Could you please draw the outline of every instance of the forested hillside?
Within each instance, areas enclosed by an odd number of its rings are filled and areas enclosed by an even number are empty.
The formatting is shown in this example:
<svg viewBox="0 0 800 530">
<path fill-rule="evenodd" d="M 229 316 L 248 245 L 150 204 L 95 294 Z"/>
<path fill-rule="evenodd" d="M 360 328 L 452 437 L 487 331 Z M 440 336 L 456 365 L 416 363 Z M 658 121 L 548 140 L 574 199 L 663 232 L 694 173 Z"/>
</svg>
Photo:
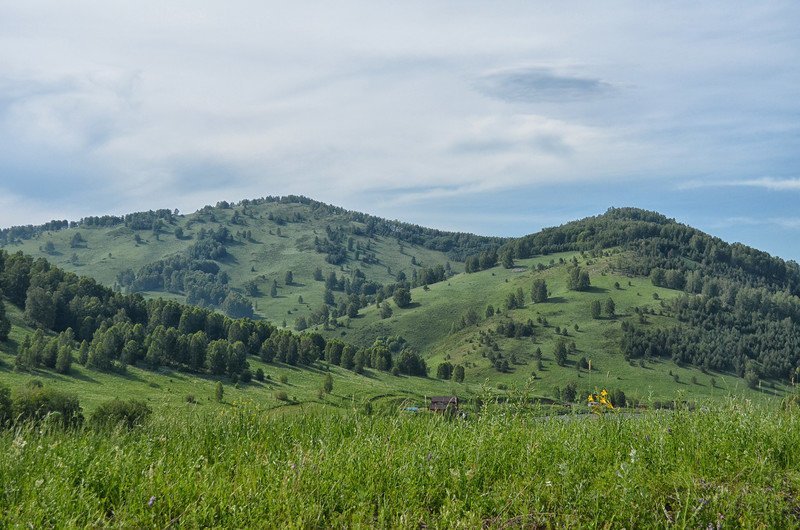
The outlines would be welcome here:
<svg viewBox="0 0 800 530">
<path fill-rule="evenodd" d="M 218 204 L 185 216 L 167 210 L 5 230 L 0 284 L 5 296 L 39 332 L 29 334 L 15 352 L 18 367 L 60 370 L 73 358 L 93 369 L 124 372 L 126 366 L 173 368 L 237 380 L 256 377 L 246 361 L 312 366 L 319 361 L 359 374 L 365 370 L 430 377 L 446 384 L 489 382 L 498 389 L 534 383 L 539 393 L 571 401 L 598 385 L 641 397 L 651 392 L 666 398 L 679 389 L 694 395 L 719 395 L 748 387 L 770 395 L 795 382 L 800 366 L 800 271 L 798 265 L 739 244 L 730 244 L 653 212 L 623 207 L 514 240 L 450 233 L 379 219 L 295 196 Z M 61 270 L 61 265 L 106 285 Z M 26 250 L 60 265 L 20 253 Z"/>
<path fill-rule="evenodd" d="M 186 216 L 166 209 L 119 216 L 88 217 L 78 222 L 56 221 L 40 226 L 14 227 L 0 231 L 0 245 L 54 262 L 66 270 L 94 277 L 103 284 L 123 291 L 167 296 L 202 307 L 217 308 L 234 317 L 265 317 L 274 322 L 293 321 L 299 317 L 319 322 L 321 306 L 330 305 L 335 316 L 353 314 L 375 300 L 379 292 L 391 297 L 395 284 L 407 281 L 413 286 L 436 282 L 463 269 L 462 263 L 467 255 L 497 248 L 506 240 L 435 230 L 349 211 L 301 197 L 274 197 L 230 203 L 223 201 Z M 335 304 L 322 304 L 332 298 Z"/>
<path fill-rule="evenodd" d="M 321 359 L 360 373 L 370 367 L 399 374 L 427 376 L 426 363 L 415 353 L 407 350 L 391 352 L 389 344 L 376 343 L 373 347 L 357 349 L 334 339 L 326 341 L 321 335 L 314 333 L 295 334 L 288 330 L 281 330 L 264 320 L 232 319 L 210 310 L 161 299 L 146 300 L 139 295 L 116 293 L 91 279 L 63 271 L 41 258 L 36 260 L 21 253 L 10 255 L 0 250 L 0 286 L 12 304 L 23 310 L 25 320 L 37 329 L 18 346 L 14 362 L 17 369 L 28 370 L 42 367 L 68 374 L 73 360 L 98 370 L 124 373 L 128 365 L 143 364 L 154 370 L 163 365 L 196 372 L 207 372 L 249 382 L 253 376 L 249 369 L 248 356 L 257 356 L 267 363 L 275 361 L 289 365 L 311 365 Z M 0 299 L 0 340 L 7 340 L 9 327 L 4 304 Z"/>
<path fill-rule="evenodd" d="M 355 335 L 365 342 L 388 331 L 402 333 L 403 320 L 416 322 L 404 331 L 414 345 L 449 361 L 456 343 L 449 335 L 485 321 L 505 329 L 509 323 L 530 336 L 552 335 L 540 321 L 547 318 L 570 329 L 576 326 L 586 330 L 584 321 L 594 306 L 623 299 L 631 306 L 618 308 L 614 320 L 620 326 L 609 326 L 586 341 L 586 351 L 618 354 L 629 363 L 669 362 L 671 378 L 682 366 L 694 366 L 704 373 L 733 373 L 755 389 L 763 379 L 794 383 L 800 366 L 800 269 L 796 264 L 740 244 L 730 244 L 653 212 L 630 208 L 610 209 L 606 214 L 576 221 L 509 242 L 497 251 L 467 257 L 466 272 L 481 275 L 479 279 L 447 282 L 449 290 L 440 284 L 430 290 L 446 294 L 417 296 L 433 299 L 393 322 L 365 320 L 357 322 Z M 532 359 L 541 367 L 541 355 L 535 351 L 555 348 L 558 338 L 544 339 L 544 346 L 509 346 L 517 359 Z M 534 304 L 534 282 L 546 280 L 560 289 L 549 294 L 567 305 Z M 466 341 L 496 348 L 483 329 Z M 477 271 L 497 271 L 506 270 L 505 286 L 497 283 L 498 271 L 488 275 Z M 510 310 L 501 318 L 495 315 L 495 308 Z M 479 375 L 484 361 L 471 362 Z M 427 322 L 447 321 L 434 330 Z M 637 298 L 630 299 L 630 286 L 636 286 Z M 437 299 L 445 300 L 436 314 Z M 489 358 L 493 365 L 499 356 L 490 354 Z M 616 318 L 626 314 L 635 318 Z"/>
<path fill-rule="evenodd" d="M 800 362 L 800 268 L 796 262 L 786 261 L 741 244 L 730 244 L 652 212 L 629 208 L 609 209 L 606 214 L 547 230 L 509 243 L 505 250 L 518 258 L 556 250 L 584 250 L 617 247 L 631 251 L 621 255 L 614 265 L 616 269 L 630 275 L 648 276 L 654 285 L 685 292 L 667 306 L 681 324 L 665 330 L 638 329 L 634 326 L 627 327 L 622 346 L 623 353 L 633 358 L 667 357 L 679 364 L 690 363 L 705 369 L 732 370 L 752 383 L 763 377 L 794 381 Z"/>
</svg>

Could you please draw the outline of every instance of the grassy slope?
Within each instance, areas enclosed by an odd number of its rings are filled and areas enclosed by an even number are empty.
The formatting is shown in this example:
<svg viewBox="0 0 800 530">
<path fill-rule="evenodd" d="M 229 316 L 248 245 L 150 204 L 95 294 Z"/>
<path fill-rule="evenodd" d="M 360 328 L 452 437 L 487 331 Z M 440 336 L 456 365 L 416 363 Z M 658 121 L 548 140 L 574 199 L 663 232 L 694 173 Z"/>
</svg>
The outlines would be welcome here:
<svg viewBox="0 0 800 530">
<path fill-rule="evenodd" d="M 222 269 L 228 273 L 234 289 L 254 278 L 259 280 L 261 295 L 252 299 L 259 315 L 280 324 L 285 319 L 291 325 L 298 316 L 310 314 L 322 304 L 324 285 L 313 280 L 314 269 L 320 267 L 326 276 L 330 270 L 342 275 L 341 267 L 325 263 L 325 255 L 317 253 L 314 249 L 314 236 L 325 237 L 326 227 L 347 226 L 351 223 L 342 215 L 323 215 L 302 204 L 264 204 L 248 207 L 249 216 L 244 216 L 246 227 L 229 223 L 235 209 L 212 209 L 216 222 L 202 212 L 181 216 L 176 226 L 170 226 L 156 239 L 151 231 L 137 231 L 144 243 L 137 245 L 133 237 L 137 232 L 124 227 L 104 228 L 81 228 L 50 232 L 16 246 L 7 247 L 8 252 L 20 250 L 35 257 L 43 257 L 66 270 L 93 277 L 105 285 L 112 286 L 119 272 L 130 268 L 136 271 L 144 265 L 184 250 L 196 241 L 194 236 L 202 228 L 209 230 L 225 226 L 232 232 L 251 230 L 254 242 L 240 240 L 227 246 L 232 257 L 222 264 Z M 350 252 L 344 270 L 346 274 L 359 267 L 369 279 L 381 283 L 394 283 L 396 274 L 402 271 L 410 278 L 412 271 L 411 257 L 416 259 L 417 267 L 429 267 L 450 261 L 454 271 L 463 270 L 463 265 L 448 259 L 446 254 L 406 243 L 401 244 L 394 238 L 375 238 L 355 237 L 365 248 L 368 242 L 379 261 L 376 265 L 355 261 L 355 252 Z M 291 219 L 296 214 L 302 215 L 306 221 L 281 225 L 267 218 L 271 212 L 275 218 Z M 75 232 L 80 232 L 88 244 L 82 248 L 70 248 L 70 242 Z M 273 279 L 279 283 L 279 296 L 273 299 L 268 295 Z M 51 255 L 39 250 L 49 241 L 53 242 L 57 251 Z M 294 285 L 283 285 L 287 269 L 293 271 Z M 183 300 L 183 296 L 160 292 L 145 294 Z M 178 240 L 172 232 L 178 226 L 183 228 L 186 239 Z M 73 254 L 78 256 L 77 264 L 70 261 Z M 298 302 L 298 296 L 303 296 L 303 305 Z"/>
<path fill-rule="evenodd" d="M 232 402 L 253 401 L 266 410 L 306 410 L 310 407 L 331 410 L 361 408 L 367 400 L 375 407 L 394 407 L 406 402 L 413 405 L 424 406 L 425 396 L 447 394 L 470 395 L 479 390 L 476 385 L 449 383 L 430 378 L 396 376 L 368 369 L 363 376 L 337 367 L 329 368 L 334 382 L 333 392 L 321 398 L 319 393 L 327 367 L 301 368 L 278 364 L 265 364 L 256 357 L 248 358 L 253 373 L 260 367 L 270 379 L 236 387 L 228 379 L 163 369 L 158 372 L 132 367 L 123 375 L 94 371 L 74 363 L 70 374 L 64 375 L 48 370 L 36 370 L 32 372 L 19 372 L 14 370 L 14 357 L 17 347 L 32 330 L 26 326 L 19 311 L 10 304 L 6 304 L 12 323 L 12 332 L 8 343 L 0 343 L 0 383 L 15 389 L 36 378 L 47 385 L 79 396 L 85 411 L 90 412 L 100 403 L 115 398 L 131 398 L 144 399 L 155 409 L 160 411 L 187 407 L 186 397 L 193 394 L 202 409 L 227 408 Z M 224 401 L 221 405 L 214 401 L 216 381 L 222 381 L 224 385 Z M 275 394 L 280 391 L 285 391 L 291 402 L 279 401 Z M 279 381 L 285 375 L 288 381 L 284 384 Z"/>
<path fill-rule="evenodd" d="M 660 300 L 654 300 L 654 294 L 665 300 L 678 296 L 680 292 L 653 286 L 649 279 L 624 276 L 614 272 L 611 266 L 614 256 L 593 260 L 591 265 L 573 252 L 518 261 L 517 266 L 526 270 L 497 268 L 472 274 L 459 274 L 448 281 L 430 286 L 430 290 L 416 289 L 412 292 L 413 308 L 399 309 L 392 303 L 393 317 L 382 321 L 375 306 L 364 310 L 364 316 L 352 321 L 344 339 L 367 345 L 381 335 L 401 335 L 426 355 L 433 376 L 437 365 L 447 359 L 454 364 L 465 364 L 467 382 L 524 386 L 536 371 L 537 377 L 533 383 L 536 394 L 549 395 L 554 387 L 575 381 L 581 389 L 618 388 L 642 400 L 672 398 L 680 392 L 692 397 L 717 397 L 732 394 L 754 395 L 739 377 L 729 374 L 705 374 L 694 368 L 681 368 L 666 359 L 644 365 L 627 363 L 619 351 L 620 326 L 623 319 L 639 325 L 639 318 L 634 312 L 635 307 L 648 307 L 661 311 Z M 481 353 L 490 351 L 478 342 L 478 332 L 491 330 L 510 318 L 517 322 L 534 321 L 536 334 L 534 339 L 497 338 L 497 342 L 505 358 L 514 353 L 518 362 L 509 373 L 499 373 Z M 545 279 L 552 297 L 544 304 L 527 303 L 526 308 L 506 311 L 489 319 L 484 318 L 487 304 L 503 308 L 508 293 L 522 287 L 529 302 L 532 281 L 539 277 Z M 559 258 L 568 261 L 577 255 L 581 266 L 590 270 L 592 289 L 587 292 L 576 292 L 566 289 L 567 265 L 558 265 Z M 556 341 L 562 336 L 555 334 L 555 327 L 568 328 L 567 340 L 576 342 L 578 354 L 570 358 L 567 367 L 558 367 L 553 356 Z M 592 319 L 590 309 L 591 300 L 604 301 L 610 297 L 615 301 L 617 318 Z M 479 324 L 450 334 L 450 329 L 472 307 L 483 318 Z M 647 326 L 673 326 L 679 323 L 671 316 L 649 315 Z M 583 356 L 592 362 L 593 372 L 577 372 L 575 362 Z M 537 347 L 542 349 L 544 370 L 537 370 L 532 356 Z M 557 265 L 540 272 L 532 269 L 539 263 L 548 264 L 554 259 Z M 538 316 L 547 318 L 548 327 L 535 324 Z M 779 384 L 774 393 L 781 396 L 784 389 Z M 765 390 L 759 395 L 774 395 L 772 390 Z M 712 376 L 716 381 L 716 388 L 710 384 Z M 678 383 L 670 373 L 678 375 Z"/>
<path fill-rule="evenodd" d="M 402 310 L 394 307 L 394 316 L 382 321 L 375 306 L 363 310 L 364 315 L 351 321 L 351 327 L 332 330 L 326 334 L 366 345 L 383 335 L 401 335 L 427 356 L 431 378 L 397 377 L 373 370 L 362 376 L 333 366 L 334 393 L 321 399 L 318 394 L 325 373 L 319 369 L 303 369 L 280 365 L 266 365 L 253 356 L 249 360 L 253 372 L 261 367 L 272 380 L 235 387 L 224 378 L 226 402 L 249 399 L 271 410 L 298 410 L 305 407 L 320 407 L 332 410 L 362 405 L 364 401 L 395 406 L 407 399 L 411 404 L 424 405 L 424 396 L 450 394 L 468 397 L 482 393 L 482 386 L 518 388 L 528 387 L 533 395 L 552 396 L 554 387 L 576 382 L 581 390 L 621 388 L 627 395 L 644 401 L 672 399 L 681 395 L 691 399 L 717 399 L 731 395 L 740 395 L 761 400 L 783 395 L 787 389 L 781 386 L 759 392 L 748 389 L 742 379 L 730 374 L 706 374 L 692 367 L 681 368 L 664 359 L 644 365 L 627 363 L 619 352 L 620 323 L 624 320 L 639 321 L 632 308 L 645 305 L 660 310 L 660 302 L 653 298 L 654 293 L 666 300 L 680 293 L 653 286 L 648 279 L 616 275 L 609 267 L 613 257 L 602 258 L 589 265 L 593 287 L 589 293 L 566 290 L 566 265 L 557 265 L 540 272 L 533 270 L 537 263 L 572 259 L 574 252 L 519 261 L 522 271 L 497 268 L 472 274 L 460 274 L 427 290 L 413 290 L 413 307 Z M 186 407 L 186 397 L 193 394 L 205 408 L 220 407 L 213 401 L 215 378 L 171 371 L 157 373 L 132 367 L 125 376 L 95 372 L 74 364 L 73 374 L 66 376 L 46 371 L 23 373 L 13 371 L 13 352 L 25 333 L 29 333 L 18 310 L 7 303 L 14 326 L 10 342 L 0 347 L 0 380 L 14 388 L 34 377 L 81 396 L 87 410 L 112 397 L 141 397 L 158 408 Z M 499 373 L 482 354 L 490 349 L 478 343 L 478 332 L 494 330 L 497 324 L 510 318 L 520 322 L 545 316 L 550 326 L 535 325 L 535 339 L 495 338 L 505 358 L 515 355 L 517 360 L 509 373 Z M 502 313 L 489 319 L 483 318 L 487 303 L 502 308 L 507 294 L 522 286 L 527 296 L 535 277 L 544 277 L 552 296 L 548 302 Z M 567 340 L 575 340 L 579 352 L 562 368 L 553 359 L 556 326 L 570 330 Z M 466 365 L 466 380 L 464 384 L 435 380 L 436 366 L 448 358 L 452 363 Z M 618 318 L 593 320 L 590 314 L 590 300 L 614 298 Z M 482 316 L 481 323 L 450 334 L 449 329 L 472 307 Z M 670 316 L 649 316 L 649 326 L 672 326 L 678 323 Z M 583 355 L 592 361 L 593 372 L 578 371 L 573 364 Z M 543 351 L 543 370 L 538 370 L 532 356 L 537 347 Z M 277 391 L 285 391 L 295 403 L 288 405 L 275 397 Z M 278 382 L 283 375 L 288 376 L 288 385 Z M 670 373 L 678 375 L 678 383 Z M 619 281 L 621 289 L 613 287 Z"/>
<path fill-rule="evenodd" d="M 539 263 L 571 259 L 573 252 L 519 261 L 522 271 L 496 268 L 473 274 L 460 274 L 445 282 L 413 290 L 413 307 L 401 310 L 395 307 L 391 319 L 382 320 L 376 307 L 367 308 L 346 327 L 327 332 L 329 337 L 336 336 L 367 346 L 378 336 L 401 335 L 428 358 L 432 377 L 438 364 L 446 359 L 466 366 L 467 385 L 376 374 L 369 378 L 334 369 L 341 396 L 356 394 L 363 396 L 411 392 L 417 395 L 450 393 L 469 394 L 481 384 L 516 386 L 532 384 L 537 395 L 552 395 L 554 388 L 575 381 L 580 389 L 619 388 L 640 399 L 669 399 L 681 392 L 690 397 L 717 397 L 731 394 L 758 395 L 782 395 L 783 387 L 757 394 L 745 388 L 742 380 L 729 374 L 704 374 L 694 368 L 680 368 L 668 361 L 629 365 L 618 352 L 620 322 L 626 319 L 638 324 L 634 306 L 661 308 L 653 293 L 666 300 L 679 293 L 653 286 L 648 279 L 616 275 L 610 266 L 614 257 L 601 258 L 590 265 L 593 289 L 584 293 L 566 290 L 566 265 L 557 265 L 539 273 L 532 269 Z M 314 236 L 325 236 L 325 226 L 350 223 L 339 215 L 323 215 L 299 204 L 268 204 L 250 207 L 245 227 L 228 223 L 235 210 L 212 209 L 216 220 L 202 212 L 180 217 L 178 224 L 190 239 L 179 240 L 169 233 L 162 233 L 157 241 L 148 230 L 139 233 L 146 242 L 136 246 L 131 229 L 123 228 L 77 229 L 88 242 L 87 248 L 69 249 L 74 229 L 47 234 L 14 248 L 50 259 L 60 266 L 111 285 L 118 271 L 139 266 L 186 248 L 196 240 L 191 237 L 200 230 L 227 226 L 231 231 L 252 230 L 254 242 L 240 241 L 228 246 L 233 257 L 223 264 L 234 288 L 255 277 L 260 279 L 262 293 L 267 293 L 274 278 L 281 285 L 277 299 L 264 294 L 254 299 L 258 314 L 275 322 L 292 324 L 298 316 L 306 315 L 321 305 L 324 285 L 312 279 L 315 268 L 342 273 L 313 250 Z M 98 399 L 116 394 L 118 383 L 126 394 L 143 394 L 151 399 L 179 403 L 191 392 L 203 400 L 212 394 L 213 381 L 175 374 L 167 378 L 133 369 L 125 380 L 103 374 L 81 376 L 95 389 L 89 393 Z M 369 240 L 381 263 L 368 265 L 355 261 L 351 251 L 345 270 L 358 266 L 374 281 L 391 282 L 400 270 L 410 276 L 412 255 L 422 267 L 447 262 L 446 255 L 386 238 Z M 508 373 L 498 373 L 482 354 L 489 351 L 478 343 L 478 331 L 488 331 L 510 317 L 519 322 L 546 316 L 550 327 L 536 326 L 536 339 L 496 339 L 505 358 L 515 355 L 517 362 Z M 483 320 L 487 303 L 502 309 L 507 293 L 521 287 L 528 298 L 533 278 L 544 277 L 552 296 L 546 304 L 532 305 Z M 276 367 L 264 368 L 276 380 L 286 369 L 299 383 L 285 390 L 305 403 L 315 400 L 321 374 Z M 557 366 L 553 358 L 556 326 L 569 328 L 569 339 L 576 342 L 579 352 L 566 367 Z M 589 305 L 592 299 L 616 301 L 618 318 L 592 320 Z M 451 327 L 472 307 L 482 316 L 481 324 L 450 334 Z M 279 388 L 274 384 L 236 390 L 243 393 L 260 391 L 267 403 Z M 648 326 L 672 326 L 678 323 L 670 316 L 650 316 Z M 577 371 L 573 364 L 583 355 L 592 362 L 592 373 Z M 301 214 L 305 221 L 278 226 L 268 215 L 289 219 Z M 53 241 L 59 254 L 51 257 L 37 250 L 47 241 Z M 544 369 L 539 370 L 531 356 L 537 347 L 542 349 Z M 283 281 L 286 270 L 293 270 L 295 284 L 286 287 Z M 80 389 L 80 381 L 62 377 L 65 386 Z M 182 296 L 168 293 L 149 294 L 182 300 Z M 72 252 L 78 254 L 78 265 L 69 262 Z M 4 377 L 15 381 L 19 376 L 4 372 Z M 253 370 L 260 367 L 258 360 L 252 360 Z M 456 272 L 462 264 L 450 262 Z M 369 241 L 360 237 L 363 247 Z"/>
</svg>

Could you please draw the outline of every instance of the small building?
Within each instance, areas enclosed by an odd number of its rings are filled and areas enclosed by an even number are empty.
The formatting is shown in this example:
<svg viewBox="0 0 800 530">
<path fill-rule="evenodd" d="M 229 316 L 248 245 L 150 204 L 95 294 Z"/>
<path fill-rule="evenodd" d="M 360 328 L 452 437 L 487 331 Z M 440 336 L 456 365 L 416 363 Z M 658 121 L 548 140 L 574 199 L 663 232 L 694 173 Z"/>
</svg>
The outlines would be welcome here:
<svg viewBox="0 0 800 530">
<path fill-rule="evenodd" d="M 430 403 L 429 410 L 435 412 L 445 412 L 447 411 L 454 412 L 458 411 L 459 401 L 456 396 L 435 396 L 430 398 Z"/>
</svg>

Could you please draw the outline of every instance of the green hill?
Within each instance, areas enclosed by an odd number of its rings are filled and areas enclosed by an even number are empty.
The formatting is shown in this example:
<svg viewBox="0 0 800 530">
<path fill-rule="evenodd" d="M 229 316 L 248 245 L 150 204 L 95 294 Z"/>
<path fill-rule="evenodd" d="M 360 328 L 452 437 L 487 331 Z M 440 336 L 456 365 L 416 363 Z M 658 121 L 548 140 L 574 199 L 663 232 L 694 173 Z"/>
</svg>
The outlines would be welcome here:
<svg viewBox="0 0 800 530">
<path fill-rule="evenodd" d="M 343 339 L 367 346 L 380 337 L 398 335 L 425 353 L 434 374 L 437 366 L 445 362 L 465 367 L 466 381 L 503 387 L 524 386 L 534 377 L 534 386 L 541 394 L 552 395 L 554 388 L 576 383 L 580 391 L 595 388 L 620 388 L 631 397 L 669 399 L 679 391 L 693 397 L 721 396 L 746 390 L 746 383 L 732 372 L 707 370 L 689 365 L 678 366 L 669 359 L 655 357 L 644 359 L 626 358 L 622 351 L 623 326 L 627 325 L 651 329 L 668 329 L 681 324 L 670 306 L 683 294 L 676 290 L 654 286 L 649 278 L 625 275 L 614 268 L 622 253 L 610 252 L 599 258 L 581 257 L 579 253 L 563 253 L 517 261 L 514 269 L 495 268 L 472 274 L 460 274 L 446 281 L 412 291 L 412 305 L 406 309 L 394 308 L 391 318 L 381 318 L 380 309 L 372 305 L 359 318 L 350 320 L 349 329 L 328 331 L 328 336 L 344 335 Z M 568 270 L 573 257 L 590 275 L 592 287 L 585 292 L 567 289 Z M 544 279 L 551 294 L 545 303 L 531 303 L 530 293 L 534 279 Z M 600 318 L 592 318 L 591 303 L 597 301 L 603 306 L 610 298 L 615 304 L 615 313 L 612 318 L 603 309 Z M 568 352 L 566 362 L 560 367 L 553 355 L 559 342 L 569 345 L 575 342 L 575 353 Z M 520 289 L 524 294 L 524 307 L 507 309 L 507 299 Z M 771 395 L 782 395 L 785 385 L 770 382 L 774 389 L 763 386 L 761 392 Z M 519 336 L 509 323 L 519 329 L 531 323 L 532 336 Z M 488 305 L 495 310 L 495 315 L 487 316 Z M 591 364 L 578 369 L 581 359 Z"/>
<path fill-rule="evenodd" d="M 500 396 L 521 388 L 536 396 L 574 403 L 596 388 L 608 388 L 632 402 L 720 397 L 735 394 L 766 398 L 783 395 L 800 371 L 800 272 L 797 265 L 742 245 L 730 244 L 652 212 L 623 207 L 514 240 L 444 232 L 386 220 L 295 197 L 218 204 L 185 216 L 166 210 L 0 230 L 6 252 L 0 254 L 0 280 L 13 325 L 10 343 L 0 344 L 3 378 L 19 384 L 33 376 L 88 395 L 89 404 L 115 395 L 143 395 L 156 402 L 182 407 L 189 395 L 208 401 L 219 379 L 231 387 L 229 394 L 286 410 L 303 406 L 350 407 L 373 403 L 422 403 L 429 394 L 480 395 L 487 391 Z M 78 360 L 81 340 L 92 353 L 85 366 L 74 364 L 68 375 L 52 371 L 63 346 Z M 93 277 L 117 293 L 71 275 L 31 257 L 45 257 L 62 269 Z M 176 303 L 184 301 L 252 319 L 234 320 Z M 533 302 L 531 290 L 536 281 L 546 282 L 547 299 Z M 330 372 L 336 391 L 321 395 L 321 381 Z M 429 377 L 419 377 L 418 359 L 426 360 Z M 245 382 L 259 370 L 271 378 Z M 411 292 L 408 304 L 399 293 Z"/>
<path fill-rule="evenodd" d="M 300 197 L 285 197 L 217 204 L 187 215 L 161 210 L 120 216 L 90 217 L 74 223 L 56 221 L 40 227 L 17 227 L 0 231 L 0 242 L 9 251 L 21 251 L 34 257 L 43 257 L 63 269 L 94 278 L 106 286 L 215 307 L 220 306 L 229 288 L 247 298 L 254 305 L 254 314 L 279 323 L 285 319 L 291 324 L 300 316 L 307 317 L 323 303 L 324 284 L 314 279 L 317 269 L 325 279 L 333 272 L 349 281 L 357 270 L 363 273 L 363 282 L 378 286 L 393 283 L 401 273 L 410 279 L 413 274 L 439 265 L 455 272 L 462 272 L 465 255 L 497 247 L 506 240 L 429 229 L 349 211 Z M 218 257 L 212 253 L 224 247 L 224 256 Z M 293 283 L 286 284 L 287 271 L 292 273 Z M 273 281 L 277 284 L 276 296 L 271 296 Z M 216 246 L 210 251 L 203 247 L 207 242 Z M 204 266 L 213 261 L 210 275 Z M 193 261 L 175 259 L 184 258 L 191 253 Z"/>
</svg>

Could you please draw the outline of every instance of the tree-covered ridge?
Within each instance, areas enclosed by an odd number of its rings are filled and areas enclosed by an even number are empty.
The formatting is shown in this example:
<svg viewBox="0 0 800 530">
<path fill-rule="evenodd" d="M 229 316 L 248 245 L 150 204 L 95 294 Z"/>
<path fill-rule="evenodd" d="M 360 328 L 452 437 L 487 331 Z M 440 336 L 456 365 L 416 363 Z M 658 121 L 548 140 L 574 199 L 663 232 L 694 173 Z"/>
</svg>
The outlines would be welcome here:
<svg viewBox="0 0 800 530">
<path fill-rule="evenodd" d="M 787 290 L 777 290 L 772 287 L 742 282 L 736 278 L 720 278 L 694 270 L 685 275 L 681 270 L 652 269 L 651 280 L 654 285 L 684 290 L 685 294 L 669 302 L 662 302 L 663 309 L 677 318 L 681 325 L 668 329 L 653 330 L 645 326 L 626 328 L 621 344 L 622 351 L 628 358 L 667 357 L 679 364 L 686 363 L 701 367 L 705 370 L 732 371 L 755 387 L 760 378 L 795 381 L 800 371 L 800 298 Z"/>
<path fill-rule="evenodd" d="M 312 211 L 329 215 L 338 214 L 347 216 L 351 221 L 364 225 L 362 229 L 354 228 L 354 233 L 369 237 L 380 236 L 392 237 L 405 242 L 420 245 L 426 248 L 447 253 L 451 259 L 463 262 L 468 255 L 499 246 L 508 240 L 508 238 L 480 236 L 473 234 L 461 232 L 452 232 L 423 227 L 419 225 L 393 220 L 389 220 L 368 214 L 350 210 L 316 201 L 303 196 L 290 195 L 285 197 L 267 197 L 250 201 L 243 201 L 239 204 L 251 203 L 256 204 L 275 202 L 287 204 L 304 204 L 310 206 Z"/>
<path fill-rule="evenodd" d="M 164 365 L 176 368 L 228 376 L 246 381 L 250 379 L 247 355 L 256 355 L 266 362 L 278 361 L 291 365 L 310 365 L 322 358 L 358 372 L 370 367 L 415 375 L 426 375 L 427 369 L 423 360 L 396 341 L 377 341 L 371 348 L 354 348 L 339 341 L 327 341 L 319 334 L 295 334 L 262 320 L 233 319 L 207 309 L 159 299 L 146 300 L 138 294 L 122 294 L 97 284 L 94 280 L 61 270 L 43 259 L 34 259 L 21 253 L 10 254 L 0 250 L 0 287 L 11 303 L 23 310 L 26 320 L 39 329 L 21 345 L 15 361 L 18 368 L 27 369 L 42 366 L 67 373 L 76 353 L 78 362 L 100 370 L 124 371 L 127 365 L 142 364 L 154 369 Z M 0 298 L 0 331 L 5 330 L 7 338 L 7 318 Z M 48 336 L 42 331 L 53 332 L 56 336 Z"/>
<path fill-rule="evenodd" d="M 654 329 L 647 327 L 645 315 L 640 326 L 626 325 L 620 347 L 628 359 L 667 357 L 679 364 L 692 364 L 705 370 L 732 371 L 754 386 L 762 378 L 794 381 L 800 367 L 800 270 L 796 262 L 787 261 L 738 243 L 731 244 L 656 213 L 632 208 L 611 208 L 604 214 L 548 229 L 509 243 L 500 253 L 511 251 L 517 257 L 560 250 L 593 250 L 616 247 L 632 251 L 622 254 L 615 262 L 616 269 L 627 274 L 650 277 L 653 285 L 686 291 L 686 295 L 662 304 L 663 310 L 676 317 L 681 324 L 677 327 Z"/>
<path fill-rule="evenodd" d="M 315 269 L 321 270 L 324 277 L 333 272 L 355 285 L 363 281 L 365 290 L 344 288 L 348 315 L 352 310 L 355 295 L 361 300 L 356 310 L 374 301 L 375 292 L 383 288 L 385 296 L 392 296 L 392 284 L 427 285 L 463 269 L 457 257 L 485 244 L 498 245 L 501 240 L 432 230 L 349 211 L 299 197 L 271 197 L 233 203 L 222 201 L 187 215 L 165 210 L 130 215 L 86 218 L 79 223 L 56 222 L 21 234 L 32 239 L 13 238 L 15 230 L 5 231 L 7 245 L 36 257 L 44 257 L 65 270 L 93 277 L 108 287 L 155 296 L 162 292 L 177 296 L 187 303 L 220 309 L 234 317 L 265 317 L 276 323 L 319 320 L 316 315 L 326 292 L 317 282 Z M 287 273 L 293 273 L 295 282 L 284 282 Z M 329 309 L 341 307 L 341 299 L 336 299 Z"/>
<path fill-rule="evenodd" d="M 268 204 L 294 204 L 307 206 L 312 214 L 318 217 L 337 215 L 363 226 L 351 226 L 350 233 L 368 237 L 385 236 L 446 253 L 455 261 L 464 261 L 467 255 L 498 247 L 506 242 L 508 238 L 479 236 L 474 234 L 439 230 L 394 220 L 389 220 L 368 214 L 349 210 L 301 196 L 291 195 L 282 197 L 272 196 L 236 202 L 219 201 L 214 207 L 209 205 L 198 210 L 198 214 L 210 214 L 216 209 L 223 210 Z M 121 216 L 110 215 L 85 217 L 78 221 L 55 220 L 41 225 L 16 226 L 0 230 L 0 245 L 7 245 L 19 240 L 27 240 L 45 232 L 62 230 L 67 228 L 124 226 L 134 230 L 151 230 L 155 232 L 174 224 L 178 212 L 164 209 L 153 211 L 137 212 Z M 302 218 L 279 220 L 289 222 L 302 222 Z M 236 215 L 231 223 L 236 224 L 242 218 Z M 336 241 L 334 246 L 338 249 L 340 241 Z"/>
<path fill-rule="evenodd" d="M 705 276 L 724 277 L 750 284 L 768 287 L 772 290 L 786 290 L 795 295 L 800 294 L 800 268 L 796 262 L 784 260 L 740 243 L 731 244 L 655 212 L 634 208 L 610 208 L 606 213 L 551 228 L 508 242 L 499 254 L 508 251 L 514 259 L 565 251 L 588 251 L 616 247 L 633 250 L 639 258 L 622 264 L 632 274 L 649 275 L 652 268 L 676 269 L 684 272 L 700 270 Z"/>
<path fill-rule="evenodd" d="M 55 220 L 39 225 L 23 225 L 0 229 L 0 245 L 6 245 L 22 239 L 30 239 L 43 232 L 63 230 L 68 228 L 91 227 L 111 227 L 123 225 L 134 230 L 158 230 L 165 225 L 174 223 L 174 219 L 177 213 L 167 209 L 161 209 L 154 211 L 136 212 L 120 216 L 111 215 L 97 216 L 87 216 L 78 221 Z"/>
<path fill-rule="evenodd" d="M 650 329 L 643 317 L 641 326 L 626 325 L 620 347 L 629 359 L 668 357 L 679 364 L 692 364 L 705 370 L 732 371 L 753 385 L 761 378 L 794 380 L 800 368 L 800 271 L 797 264 L 738 243 L 731 244 L 653 212 L 630 208 L 612 209 L 605 214 L 570 223 L 510 242 L 500 253 L 511 252 L 516 258 L 559 250 L 593 250 L 616 247 L 632 251 L 620 255 L 615 264 L 616 269 L 627 274 L 650 277 L 653 285 L 686 291 L 686 295 L 662 304 L 663 310 L 677 318 L 682 325 L 666 329 Z"/>
</svg>

